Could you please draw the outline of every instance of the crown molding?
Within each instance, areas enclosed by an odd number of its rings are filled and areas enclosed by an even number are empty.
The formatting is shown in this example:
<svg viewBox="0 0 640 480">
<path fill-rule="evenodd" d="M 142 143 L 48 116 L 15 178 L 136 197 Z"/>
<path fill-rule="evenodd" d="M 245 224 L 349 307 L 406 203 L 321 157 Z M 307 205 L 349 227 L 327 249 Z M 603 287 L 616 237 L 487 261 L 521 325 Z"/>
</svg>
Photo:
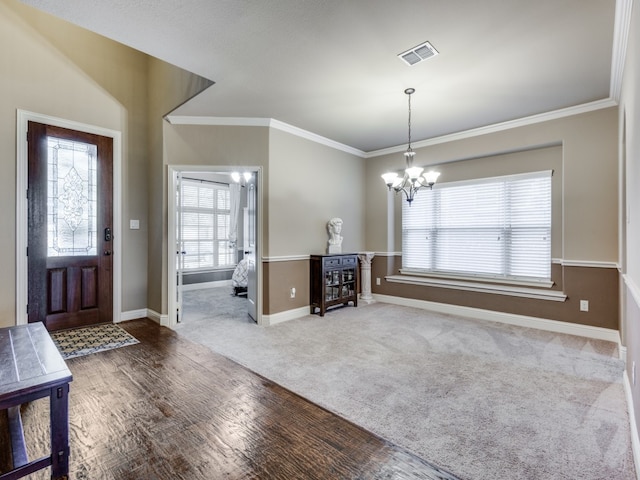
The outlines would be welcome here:
<svg viewBox="0 0 640 480">
<path fill-rule="evenodd" d="M 274 119 L 264 118 L 191 116 L 170 115 L 165 118 L 173 125 L 243 126 L 262 127 L 274 128 L 311 141 L 363 158 L 371 158 L 405 151 L 406 145 L 396 146 L 374 151 L 366 152 L 332 140 L 314 133 Z M 571 107 L 486 126 L 416 142 L 412 145 L 416 148 L 420 148 L 474 137 L 567 117 L 616 106 L 618 102 L 609 98 Z"/>
<path fill-rule="evenodd" d="M 622 87 L 624 68 L 626 57 L 631 19 L 631 15 L 633 4 L 633 0 L 617 0 L 616 4 L 613 45 L 612 50 L 611 80 L 610 87 L 610 98 L 617 102 L 619 101 Z"/>
<path fill-rule="evenodd" d="M 362 158 L 367 158 L 367 153 L 363 151 L 335 141 L 308 131 L 271 118 L 270 127 L 304 138 L 323 145 L 355 155 Z"/>
<path fill-rule="evenodd" d="M 617 102 L 611 99 L 605 99 L 549 112 L 534 115 L 518 119 L 495 124 L 433 138 L 412 143 L 414 148 L 418 148 L 451 142 L 488 134 L 549 121 L 607 108 L 617 106 Z M 368 152 L 365 158 L 372 158 L 384 155 L 406 151 L 406 145 L 399 146 Z"/>
<path fill-rule="evenodd" d="M 175 125 L 197 125 L 220 126 L 236 126 L 267 127 L 276 129 L 311 141 L 338 150 L 363 158 L 367 156 L 366 152 L 349 146 L 314 133 L 271 118 L 219 117 L 169 115 L 165 117 L 170 124 Z"/>
<path fill-rule="evenodd" d="M 220 126 L 246 126 L 269 127 L 272 119 L 268 118 L 229 117 L 194 116 L 172 115 L 168 115 L 164 118 L 172 125 L 197 125 Z"/>
</svg>

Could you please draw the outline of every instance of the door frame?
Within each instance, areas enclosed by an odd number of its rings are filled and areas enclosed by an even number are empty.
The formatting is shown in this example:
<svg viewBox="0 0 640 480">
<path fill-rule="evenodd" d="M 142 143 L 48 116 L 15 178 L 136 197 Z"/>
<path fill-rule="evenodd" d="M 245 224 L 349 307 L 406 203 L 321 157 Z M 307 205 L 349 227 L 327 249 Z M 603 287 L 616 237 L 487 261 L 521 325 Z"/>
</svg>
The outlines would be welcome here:
<svg viewBox="0 0 640 480">
<path fill-rule="evenodd" d="M 16 132 L 16 247 L 15 255 L 16 261 L 16 325 L 26 325 L 28 321 L 27 311 L 28 297 L 28 261 L 27 256 L 28 234 L 28 202 L 26 193 L 28 185 L 28 149 L 27 136 L 28 122 L 30 121 L 108 137 L 113 140 L 113 283 L 112 287 L 113 299 L 113 323 L 119 322 L 121 317 L 122 247 L 122 197 L 121 193 L 122 179 L 122 151 L 121 132 L 105 128 L 18 109 L 17 113 Z"/>
<path fill-rule="evenodd" d="M 208 172 L 213 173 L 220 172 L 249 171 L 257 173 L 257 179 L 258 195 L 256 209 L 257 216 L 256 229 L 257 233 L 256 244 L 256 275 L 257 279 L 256 292 L 256 310 L 257 316 L 256 321 L 258 325 L 263 325 L 262 304 L 262 247 L 263 243 L 262 212 L 262 194 L 263 172 L 262 167 L 256 166 L 178 165 L 168 165 L 167 180 L 167 263 L 167 277 L 168 313 L 166 326 L 173 329 L 177 326 L 177 287 L 175 282 L 177 271 L 175 262 L 176 228 L 176 204 L 175 191 L 177 187 L 177 178 L 179 173 L 196 172 Z"/>
</svg>

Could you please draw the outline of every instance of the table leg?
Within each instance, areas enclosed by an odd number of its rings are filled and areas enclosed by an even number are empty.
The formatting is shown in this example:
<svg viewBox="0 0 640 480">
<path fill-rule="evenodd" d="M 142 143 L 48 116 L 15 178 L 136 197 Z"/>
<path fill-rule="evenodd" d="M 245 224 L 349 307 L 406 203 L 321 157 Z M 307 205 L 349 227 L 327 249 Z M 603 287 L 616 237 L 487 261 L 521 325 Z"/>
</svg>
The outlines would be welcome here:
<svg viewBox="0 0 640 480">
<path fill-rule="evenodd" d="M 51 470 L 51 479 L 67 479 L 69 468 L 69 433 L 68 410 L 68 403 L 69 383 L 51 389 L 50 402 L 51 444 L 52 465 Z"/>
</svg>

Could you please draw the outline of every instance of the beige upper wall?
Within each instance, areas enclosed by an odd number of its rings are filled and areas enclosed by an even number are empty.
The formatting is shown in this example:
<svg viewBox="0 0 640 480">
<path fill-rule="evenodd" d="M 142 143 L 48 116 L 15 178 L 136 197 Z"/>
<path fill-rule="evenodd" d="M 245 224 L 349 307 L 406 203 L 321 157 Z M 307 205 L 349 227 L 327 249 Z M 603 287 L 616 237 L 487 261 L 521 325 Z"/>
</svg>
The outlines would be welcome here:
<svg viewBox="0 0 640 480">
<path fill-rule="evenodd" d="M 267 127 L 202 126 L 196 125 L 173 125 L 165 123 L 164 129 L 165 161 L 166 165 L 174 165 L 183 166 L 187 165 L 216 167 L 221 166 L 237 167 L 250 166 L 266 167 L 268 163 L 268 153 L 269 131 Z"/>
<path fill-rule="evenodd" d="M 330 218 L 339 217 L 343 219 L 343 250 L 358 251 L 364 247 L 364 225 L 360 213 L 363 209 L 364 192 L 362 183 L 357 181 L 364 173 L 363 160 L 351 155 L 279 130 L 265 127 L 195 126 L 178 125 L 165 125 L 166 162 L 170 165 L 251 166 L 262 166 L 263 236 L 263 257 L 302 255 L 324 252 L 328 238 L 326 223 Z"/>
<path fill-rule="evenodd" d="M 160 191 L 162 187 L 163 129 L 162 116 L 210 84 L 211 82 L 155 59 L 130 48 L 26 6 L 14 0 L 3 0 L 0 4 L 0 88 L 0 151 L 5 174 L 0 180 L 0 199 L 3 203 L 5 215 L 0 218 L 0 247 L 6 252 L 16 252 L 15 236 L 16 114 L 17 109 L 121 132 L 122 138 L 122 170 L 121 175 L 122 225 L 114 225 L 114 235 L 119 235 L 122 241 L 122 312 L 144 309 L 148 306 L 148 275 L 156 261 L 148 247 L 148 239 L 155 237 L 149 221 L 149 213 L 158 217 L 157 223 L 162 224 L 162 213 L 155 210 L 155 203 L 149 204 L 149 184 L 156 188 L 155 171 L 149 169 L 149 157 L 154 154 L 160 158 Z M 0 280 L 5 287 L 0 292 L 0 326 L 15 324 L 15 255 L 5 255 L 0 260 Z M 129 230 L 129 219 L 140 219 L 140 230 Z M 161 295 L 162 288 L 153 291 Z"/>
<path fill-rule="evenodd" d="M 618 205 L 617 126 L 617 108 L 608 108 L 592 112 L 498 132 L 421 148 L 417 150 L 416 165 L 433 166 L 443 164 L 443 171 L 449 168 L 448 163 L 478 158 L 491 157 L 509 152 L 522 151 L 553 145 L 562 145 L 562 243 L 560 259 L 578 261 L 616 262 L 618 257 L 617 215 Z M 401 153 L 370 158 L 367 162 L 366 237 L 368 250 L 389 252 L 386 227 L 387 191 L 379 175 L 388 170 L 403 168 Z M 398 216 L 396 223 L 396 251 L 401 250 L 401 245 L 397 243 L 401 221 Z M 540 168 L 534 159 L 530 166 L 531 172 Z M 505 170 L 504 174 L 513 173 Z"/>
<path fill-rule="evenodd" d="M 337 217 L 343 220 L 342 234 L 343 238 L 342 249 L 343 253 L 364 251 L 364 220 L 362 216 L 364 209 L 364 159 L 308 140 L 277 129 L 271 129 L 269 148 L 269 194 L 268 249 L 263 255 L 270 257 L 326 253 L 328 237 L 327 222 L 332 218 Z"/>
<path fill-rule="evenodd" d="M 122 252 L 123 266 L 122 304 L 125 311 L 146 307 L 146 233 L 125 229 L 129 218 L 137 218 L 146 224 L 146 107 L 147 57 L 140 53 L 11 0 L 0 2 L 0 107 L 0 153 L 4 174 L 0 180 L 0 198 L 4 213 L 0 220 L 0 248 L 5 252 L 15 252 L 15 211 L 16 113 L 17 109 L 122 132 L 123 162 L 122 180 L 123 192 L 123 225 L 114 226 L 114 235 L 121 235 L 126 249 Z M 0 281 L 4 287 L 0 293 L 0 326 L 13 325 L 15 321 L 15 256 L 11 253 L 0 258 Z"/>
<path fill-rule="evenodd" d="M 148 128 L 149 132 L 147 174 L 148 188 L 148 250 L 146 254 L 148 258 L 148 266 L 144 273 L 146 275 L 148 291 L 146 302 L 146 306 L 157 313 L 166 313 L 167 303 L 167 258 L 166 254 L 167 246 L 166 228 L 167 208 L 166 195 L 167 187 L 166 168 L 165 129 L 168 125 L 164 117 L 183 102 L 210 86 L 213 82 L 153 58 L 149 58 L 149 79 L 147 87 L 148 109 Z"/>
<path fill-rule="evenodd" d="M 190 166 L 233 167 L 262 167 L 261 195 L 262 207 L 262 255 L 267 258 L 306 255 L 325 252 L 328 235 L 325 224 L 333 217 L 343 218 L 343 252 L 358 252 L 364 248 L 364 222 L 361 214 L 364 209 L 364 185 L 360 180 L 364 175 L 364 160 L 354 156 L 277 129 L 262 127 L 172 125 L 166 124 L 164 128 L 165 163 L 172 166 Z M 167 230 L 165 225 L 162 233 L 166 244 Z M 162 203 L 166 210 L 166 196 Z M 166 257 L 166 253 L 159 253 L 160 257 Z M 163 300 L 163 313 L 167 306 Z M 166 225 L 166 211 L 163 217 Z"/>
<path fill-rule="evenodd" d="M 153 215 L 154 221 L 162 222 L 154 230 L 157 236 L 155 240 L 150 239 L 151 254 L 156 260 L 152 273 L 150 264 L 150 290 L 154 296 L 150 296 L 150 308 L 160 313 L 166 313 L 168 308 L 166 279 L 167 275 L 167 205 L 167 174 L 168 166 L 210 166 L 213 170 L 217 167 L 261 167 L 263 176 L 261 197 L 266 211 L 266 199 L 268 195 L 268 146 L 269 138 L 268 128 L 264 127 L 197 126 L 189 125 L 172 125 L 164 122 L 164 163 L 160 171 L 155 167 L 154 177 L 161 177 L 151 189 L 153 197 L 157 199 L 153 207 L 156 211 Z M 160 288 L 158 282 L 164 280 Z M 163 192 L 157 193 L 161 187 Z M 157 265 L 162 265 L 161 271 Z M 157 213 L 161 208 L 162 214 Z M 155 273 L 155 279 L 151 277 Z"/>
</svg>

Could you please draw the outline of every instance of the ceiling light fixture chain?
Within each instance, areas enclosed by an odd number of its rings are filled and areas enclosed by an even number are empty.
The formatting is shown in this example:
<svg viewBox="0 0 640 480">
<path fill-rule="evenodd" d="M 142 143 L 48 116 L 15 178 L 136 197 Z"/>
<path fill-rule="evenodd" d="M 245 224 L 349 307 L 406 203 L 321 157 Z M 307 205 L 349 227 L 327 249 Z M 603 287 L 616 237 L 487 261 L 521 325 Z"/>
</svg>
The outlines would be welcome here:
<svg viewBox="0 0 640 480">
<path fill-rule="evenodd" d="M 402 192 L 405 196 L 408 203 L 411 204 L 418 190 L 424 187 L 432 188 L 440 174 L 440 172 L 430 171 L 423 174 L 423 167 L 413 167 L 413 159 L 416 153 L 412 150 L 411 143 L 411 95 L 416 92 L 414 88 L 408 88 L 403 92 L 408 95 L 408 148 L 404 154 L 406 161 L 406 169 L 403 177 L 401 177 L 395 172 L 389 172 L 382 175 L 382 176 L 390 192 L 392 189 L 397 193 Z"/>
<path fill-rule="evenodd" d="M 411 96 L 416 90 L 412 88 L 408 88 L 403 92 L 408 95 L 408 143 L 407 156 L 413 157 L 414 153 L 411 147 L 411 112 L 412 114 L 411 105 Z"/>
</svg>

